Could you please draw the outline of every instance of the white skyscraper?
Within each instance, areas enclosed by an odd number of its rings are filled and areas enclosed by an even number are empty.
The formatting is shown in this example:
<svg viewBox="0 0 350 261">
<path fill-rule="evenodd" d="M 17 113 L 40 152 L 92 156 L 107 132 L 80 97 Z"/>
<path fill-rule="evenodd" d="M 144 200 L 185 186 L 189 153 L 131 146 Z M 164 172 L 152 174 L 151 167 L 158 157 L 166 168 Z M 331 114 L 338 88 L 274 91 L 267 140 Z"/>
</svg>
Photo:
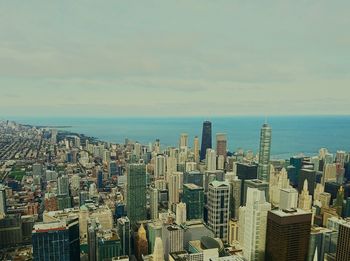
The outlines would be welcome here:
<svg viewBox="0 0 350 261">
<path fill-rule="evenodd" d="M 335 182 L 336 180 L 337 167 L 335 163 L 327 163 L 324 165 L 324 169 L 322 179 L 322 183 L 324 186 L 326 182 Z"/>
<path fill-rule="evenodd" d="M 259 190 L 255 188 L 248 188 L 247 195 L 247 199 L 246 206 L 239 213 L 243 215 L 239 217 L 240 226 L 243 222 L 244 226 L 239 228 L 244 230 L 244 237 L 242 242 L 239 242 L 242 244 L 244 257 L 249 261 L 261 260 L 265 260 L 265 246 L 266 238 L 267 218 L 267 214 L 270 209 L 271 211 L 271 204 L 266 201 L 264 192 Z"/>
<path fill-rule="evenodd" d="M 300 195 L 299 196 L 299 200 L 298 207 L 306 211 L 310 211 L 312 206 L 312 197 L 313 196 L 309 195 L 308 187 L 308 183 L 307 179 L 304 180 L 303 189 Z"/>
<path fill-rule="evenodd" d="M 209 183 L 208 190 L 208 224 L 210 229 L 214 232 L 215 236 L 221 238 L 224 242 L 228 242 L 228 225 L 230 213 L 229 207 L 230 205 L 230 186 L 228 182 L 216 181 L 212 181 L 214 182 Z"/>
<path fill-rule="evenodd" d="M 159 202 L 158 195 L 158 190 L 155 188 L 151 188 L 150 191 L 150 205 L 151 219 L 154 220 L 158 219 L 158 206 Z"/>
<path fill-rule="evenodd" d="M 290 183 L 286 169 L 284 167 L 280 172 L 276 173 L 275 174 L 272 170 L 274 169 L 272 165 L 270 173 L 269 193 L 270 199 L 269 201 L 273 204 L 272 205 L 277 207 L 279 205 L 280 201 L 280 190 L 282 189 L 286 189 L 291 188 Z"/>
<path fill-rule="evenodd" d="M 160 237 L 156 237 L 155 242 L 153 254 L 153 261 L 164 261 L 164 248 L 162 239 Z"/>
<path fill-rule="evenodd" d="M 217 169 L 222 170 L 224 170 L 225 162 L 225 157 L 223 155 L 219 155 L 218 158 L 218 160 Z"/>
<path fill-rule="evenodd" d="M 156 157 L 155 162 L 155 169 L 154 176 L 156 179 L 163 178 L 164 178 L 166 169 L 166 160 L 164 155 L 160 154 L 159 153 Z"/>
<path fill-rule="evenodd" d="M 261 130 L 260 139 L 259 159 L 258 166 L 258 178 L 261 180 L 269 182 L 270 166 L 270 160 L 271 140 L 271 130 L 270 126 L 266 123 L 262 126 Z"/>
<path fill-rule="evenodd" d="M 212 149 L 207 149 L 206 156 L 206 162 L 207 170 L 210 171 L 216 170 L 216 151 Z"/>
<path fill-rule="evenodd" d="M 169 196 L 169 209 L 173 209 L 173 205 L 179 203 L 179 186 L 180 182 L 179 175 L 178 175 L 175 173 L 170 175 L 168 186 Z"/>
<path fill-rule="evenodd" d="M 283 188 L 285 189 L 280 189 L 280 197 L 279 208 L 283 210 L 284 209 L 288 209 L 297 208 L 298 204 L 298 192 L 296 189 L 292 188 Z"/>
<path fill-rule="evenodd" d="M 176 205 L 176 224 L 180 225 L 185 223 L 186 221 L 186 214 L 187 216 L 186 208 L 186 204 L 181 202 Z"/>
</svg>

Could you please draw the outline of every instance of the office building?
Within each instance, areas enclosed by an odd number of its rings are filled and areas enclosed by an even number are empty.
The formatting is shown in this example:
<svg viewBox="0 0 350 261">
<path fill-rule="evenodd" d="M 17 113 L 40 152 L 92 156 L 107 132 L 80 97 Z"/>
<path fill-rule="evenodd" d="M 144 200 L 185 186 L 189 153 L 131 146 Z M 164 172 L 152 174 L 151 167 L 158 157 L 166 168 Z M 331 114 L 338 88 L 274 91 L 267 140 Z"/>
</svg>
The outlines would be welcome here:
<svg viewBox="0 0 350 261">
<path fill-rule="evenodd" d="M 195 136 L 194 141 L 194 146 L 193 150 L 194 156 L 194 161 L 198 164 L 200 160 L 199 149 L 199 140 L 198 136 Z"/>
<path fill-rule="evenodd" d="M 151 220 L 153 220 L 158 219 L 158 204 L 159 206 L 158 190 L 155 188 L 151 188 L 150 191 L 150 214 Z"/>
<path fill-rule="evenodd" d="M 126 255 L 130 256 L 131 254 L 131 230 L 130 221 L 128 217 L 122 217 L 117 220 L 117 229 L 121 244 L 121 253 L 124 255 Z"/>
<path fill-rule="evenodd" d="M 181 203 L 176 204 L 176 224 L 180 225 L 185 223 L 186 221 L 187 212 L 186 208 L 186 204 L 181 202 Z"/>
<path fill-rule="evenodd" d="M 127 209 L 128 217 L 130 220 L 130 222 L 133 226 L 136 222 L 147 219 L 146 210 L 146 172 L 144 164 L 131 164 L 128 166 L 127 181 Z"/>
<path fill-rule="evenodd" d="M 314 195 L 314 192 L 316 184 L 316 171 L 312 169 L 301 169 L 299 177 L 298 188 L 299 193 L 301 193 L 303 189 L 304 185 L 304 181 L 307 180 L 308 188 L 310 195 Z"/>
<path fill-rule="evenodd" d="M 174 210 L 174 208 L 173 208 L 178 202 L 179 204 L 179 194 L 180 180 L 179 175 L 175 174 L 171 174 L 169 178 L 168 188 L 169 194 L 169 209 Z"/>
<path fill-rule="evenodd" d="M 155 159 L 155 164 L 154 177 L 155 179 L 164 178 L 166 170 L 166 159 L 164 155 L 162 154 L 158 154 Z"/>
<path fill-rule="evenodd" d="M 309 193 L 308 188 L 308 181 L 309 180 L 305 179 L 303 189 L 299 196 L 299 200 L 298 205 L 299 208 L 304 210 L 306 211 L 310 211 L 312 206 L 312 197 Z"/>
<path fill-rule="evenodd" d="M 182 133 L 180 137 L 179 147 L 181 148 L 186 147 L 188 147 L 188 134 L 186 133 Z"/>
<path fill-rule="evenodd" d="M 202 138 L 201 148 L 200 155 L 200 159 L 201 161 L 205 159 L 206 157 L 206 155 L 207 149 L 212 148 L 212 125 L 210 121 L 205 121 L 204 123 L 203 121 Z"/>
<path fill-rule="evenodd" d="M 210 229 L 214 232 L 215 236 L 223 240 L 223 242 L 228 242 L 228 223 L 230 215 L 229 209 L 230 187 L 229 182 L 214 181 L 209 184 L 208 201 L 207 208 L 208 206 L 208 225 Z"/>
<path fill-rule="evenodd" d="M 236 174 L 232 172 L 227 172 L 225 175 L 225 179 L 230 185 L 230 217 L 233 218 L 238 219 L 238 211 L 240 206 L 241 198 L 241 180 L 239 179 L 238 178 Z"/>
<path fill-rule="evenodd" d="M 57 185 L 58 187 L 58 195 L 69 195 L 69 180 L 67 175 L 63 175 L 60 177 L 58 177 Z"/>
<path fill-rule="evenodd" d="M 227 137 L 226 133 L 217 133 L 216 136 L 216 151 L 218 156 L 223 156 L 225 159 L 227 155 Z"/>
<path fill-rule="evenodd" d="M 266 260 L 273 261 L 285 261 L 289 260 L 302 261 L 307 260 L 310 238 L 312 213 L 297 209 L 294 210 L 273 210 L 268 212 L 267 222 L 266 251 Z"/>
<path fill-rule="evenodd" d="M 206 156 L 206 166 L 208 171 L 212 171 L 216 170 L 216 151 L 212 149 L 207 149 Z"/>
<path fill-rule="evenodd" d="M 186 205 L 187 218 L 188 220 L 199 219 L 203 220 L 204 202 L 204 190 L 203 188 L 191 183 L 187 184 L 183 184 L 183 201 Z"/>
<path fill-rule="evenodd" d="M 79 222 L 77 218 L 73 218 L 55 222 L 45 223 L 39 223 L 35 224 L 33 230 L 32 235 L 33 255 L 33 259 L 38 261 L 43 260 L 69 260 L 71 261 L 80 259 L 79 225 Z"/>
<path fill-rule="evenodd" d="M 262 125 L 260 136 L 259 161 L 258 166 L 258 178 L 263 181 L 269 182 L 270 168 L 270 161 L 271 141 L 271 130 L 270 126 L 266 123 Z"/>
<path fill-rule="evenodd" d="M 282 210 L 286 209 L 290 209 L 297 208 L 298 204 L 298 192 L 297 190 L 293 188 L 288 188 L 290 189 L 280 189 L 280 197 L 279 208 Z"/>
<path fill-rule="evenodd" d="M 149 252 L 152 253 L 153 253 L 155 244 L 155 241 L 157 237 L 162 237 L 162 230 L 163 228 L 162 221 L 158 220 L 148 224 L 148 234 Z"/>
<path fill-rule="evenodd" d="M 204 181 L 204 176 L 201 172 L 197 171 L 192 171 L 188 172 L 185 172 L 183 176 L 183 183 L 185 184 L 192 183 L 198 186 L 203 187 Z"/>
<path fill-rule="evenodd" d="M 146 231 L 143 225 L 144 224 L 141 224 L 138 230 L 136 240 L 136 254 L 137 260 L 142 260 L 142 256 L 144 256 L 148 254 L 148 243 L 146 235 Z"/>
<path fill-rule="evenodd" d="M 256 188 L 252 188 L 248 187 L 247 192 L 247 201 L 245 207 L 242 207 L 239 218 L 241 233 L 245 235 L 242 241 L 240 238 L 240 242 L 243 248 L 243 254 L 247 261 L 255 260 L 264 260 L 265 256 L 265 242 L 266 236 L 267 214 L 270 209 L 271 211 L 271 204 L 267 202 L 265 196 L 265 192 L 260 190 Z"/>
<path fill-rule="evenodd" d="M 338 240 L 336 254 L 336 261 L 341 261 L 350 260 L 350 223 L 348 222 L 346 223 L 340 224 L 339 227 Z"/>
<path fill-rule="evenodd" d="M 162 239 L 160 237 L 156 237 L 154 247 L 153 256 L 153 261 L 164 261 L 164 248 Z"/>
<path fill-rule="evenodd" d="M 5 187 L 0 184 L 0 217 L 6 215 L 6 192 Z"/>
<path fill-rule="evenodd" d="M 248 188 L 255 188 L 259 190 L 264 192 L 265 198 L 267 201 L 269 197 L 268 191 L 269 193 L 269 183 L 266 182 L 258 179 L 254 179 L 252 180 L 245 180 L 244 184 L 244 188 L 243 205 L 247 204 L 246 203 L 247 197 L 247 192 Z"/>
</svg>

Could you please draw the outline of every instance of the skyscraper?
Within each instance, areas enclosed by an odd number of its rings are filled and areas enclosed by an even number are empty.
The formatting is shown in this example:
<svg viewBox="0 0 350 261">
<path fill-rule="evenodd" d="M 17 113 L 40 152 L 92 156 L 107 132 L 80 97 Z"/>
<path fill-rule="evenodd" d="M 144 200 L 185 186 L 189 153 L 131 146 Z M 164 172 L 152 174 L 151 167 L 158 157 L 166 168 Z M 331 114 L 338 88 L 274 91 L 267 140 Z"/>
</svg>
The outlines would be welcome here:
<svg viewBox="0 0 350 261">
<path fill-rule="evenodd" d="M 1 216 L 6 214 L 6 193 L 5 188 L 1 183 L 0 186 L 0 218 Z"/>
<path fill-rule="evenodd" d="M 265 197 L 265 193 L 256 188 L 250 188 L 250 186 L 247 190 L 247 202 L 245 207 L 239 212 L 244 214 L 239 217 L 240 224 L 245 224 L 240 229 L 245 230 L 241 232 L 244 233 L 244 238 L 241 243 L 243 247 L 243 253 L 245 258 L 249 261 L 253 261 L 264 260 L 265 256 L 265 246 L 267 219 L 267 214 L 270 209 L 271 211 L 271 204 L 266 201 Z"/>
<path fill-rule="evenodd" d="M 179 147 L 181 148 L 186 147 L 188 147 L 188 134 L 186 133 L 182 133 L 180 137 Z"/>
<path fill-rule="evenodd" d="M 131 234 L 130 223 L 130 219 L 129 221 L 128 217 L 122 217 L 117 220 L 117 229 L 119 237 L 121 242 L 122 252 L 123 255 L 130 255 L 131 253 L 131 243 L 130 238 Z"/>
<path fill-rule="evenodd" d="M 294 210 L 273 210 L 268 212 L 267 222 L 266 251 L 266 260 L 273 261 L 286 261 L 290 260 L 301 261 L 307 260 L 308 249 L 310 240 L 311 222 L 312 214 L 299 209 Z"/>
<path fill-rule="evenodd" d="M 33 259 L 39 261 L 50 260 L 54 260 L 71 261 L 80 259 L 79 225 L 78 218 L 73 218 L 71 219 L 63 220 L 55 222 L 45 223 L 39 223 L 35 224 L 33 230 L 32 234 L 33 254 Z"/>
<path fill-rule="evenodd" d="M 212 149 L 207 149 L 206 156 L 206 163 L 207 169 L 208 171 L 212 171 L 216 170 L 216 151 Z"/>
<path fill-rule="evenodd" d="M 230 213 L 229 214 L 229 210 L 230 186 L 228 182 L 214 181 L 209 184 L 208 203 L 208 224 L 210 229 L 214 232 L 215 236 L 221 238 L 224 242 L 228 242 L 228 225 Z"/>
<path fill-rule="evenodd" d="M 176 224 L 180 225 L 186 222 L 186 204 L 182 202 L 176 205 Z"/>
<path fill-rule="evenodd" d="M 142 223 L 139 228 L 137 233 L 136 244 L 136 252 L 137 260 L 142 260 L 142 256 L 144 256 L 148 254 L 148 243 L 146 235 L 146 231 Z"/>
<path fill-rule="evenodd" d="M 204 123 L 203 121 L 202 138 L 201 148 L 200 155 L 200 159 L 201 161 L 205 159 L 206 155 L 206 152 L 208 148 L 212 148 L 212 125 L 210 121 L 205 121 Z"/>
<path fill-rule="evenodd" d="M 204 189 L 194 184 L 184 184 L 183 187 L 183 202 L 186 204 L 187 210 L 186 209 L 187 214 L 187 218 L 188 220 L 195 219 L 203 219 L 204 203 Z"/>
<path fill-rule="evenodd" d="M 179 188 L 180 180 L 179 175 L 176 174 L 176 173 L 170 175 L 168 187 L 169 197 L 169 209 L 175 210 L 175 204 L 179 203 Z"/>
<path fill-rule="evenodd" d="M 61 195 L 68 195 L 69 193 L 69 183 L 68 176 L 66 175 L 62 175 L 62 176 L 58 178 L 58 194 Z"/>
<path fill-rule="evenodd" d="M 303 209 L 303 210 L 307 211 L 311 210 L 312 202 L 312 197 L 313 196 L 309 195 L 308 187 L 308 183 L 307 179 L 305 179 L 303 189 L 299 197 L 299 201 L 298 204 L 299 208 Z"/>
<path fill-rule="evenodd" d="M 259 157 L 258 170 L 258 178 L 261 180 L 269 182 L 270 166 L 270 160 L 271 140 L 271 130 L 270 126 L 266 123 L 262 126 L 261 130 L 260 139 Z"/>
<path fill-rule="evenodd" d="M 128 166 L 127 181 L 127 210 L 128 216 L 132 225 L 139 221 L 147 219 L 146 210 L 146 172 L 144 164 L 131 164 Z"/>
<path fill-rule="evenodd" d="M 227 137 L 226 133 L 217 133 L 216 136 L 216 147 L 217 155 L 220 156 L 224 156 L 225 159 L 227 155 Z"/>
<path fill-rule="evenodd" d="M 194 141 L 194 146 L 193 150 L 194 154 L 194 159 L 197 164 L 199 163 L 199 141 L 198 136 L 195 136 Z"/>
<path fill-rule="evenodd" d="M 155 188 L 151 188 L 150 191 L 150 215 L 152 220 L 158 219 L 158 206 L 159 202 L 158 195 L 158 190 Z"/>
<path fill-rule="evenodd" d="M 239 219 L 238 218 L 238 212 L 240 205 L 241 199 L 241 180 L 239 179 L 238 178 L 236 174 L 232 172 L 229 172 L 225 174 L 225 179 L 230 185 L 230 214 L 231 218 Z"/>
<path fill-rule="evenodd" d="M 339 224 L 339 230 L 337 247 L 336 254 L 336 261 L 341 261 L 350 260 L 350 223 Z"/>
<path fill-rule="evenodd" d="M 160 237 L 156 237 L 155 242 L 153 254 L 153 261 L 164 261 L 164 248 L 162 239 Z"/>
<path fill-rule="evenodd" d="M 156 157 L 155 162 L 155 166 L 154 175 L 155 179 L 162 178 L 164 178 L 165 173 L 166 169 L 166 160 L 164 155 L 162 154 L 158 154 Z"/>
</svg>

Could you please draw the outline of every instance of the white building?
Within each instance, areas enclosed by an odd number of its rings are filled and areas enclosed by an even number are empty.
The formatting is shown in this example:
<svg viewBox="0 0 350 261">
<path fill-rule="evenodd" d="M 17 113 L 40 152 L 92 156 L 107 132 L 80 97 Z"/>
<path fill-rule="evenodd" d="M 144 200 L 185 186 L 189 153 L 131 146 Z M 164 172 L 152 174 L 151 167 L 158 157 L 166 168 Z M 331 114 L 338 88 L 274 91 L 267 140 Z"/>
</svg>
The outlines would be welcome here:
<svg viewBox="0 0 350 261">
<path fill-rule="evenodd" d="M 208 171 L 211 171 L 216 170 L 216 151 L 212 149 L 207 149 L 206 154 L 206 166 Z"/>
</svg>

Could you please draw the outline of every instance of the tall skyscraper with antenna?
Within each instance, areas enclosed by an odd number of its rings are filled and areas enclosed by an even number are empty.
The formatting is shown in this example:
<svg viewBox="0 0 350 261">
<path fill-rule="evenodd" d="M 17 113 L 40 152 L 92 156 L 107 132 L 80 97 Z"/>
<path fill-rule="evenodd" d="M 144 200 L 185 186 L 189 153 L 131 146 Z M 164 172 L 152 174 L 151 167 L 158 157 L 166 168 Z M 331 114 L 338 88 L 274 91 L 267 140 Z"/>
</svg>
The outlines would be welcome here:
<svg viewBox="0 0 350 261">
<path fill-rule="evenodd" d="M 265 122 L 261 128 L 260 139 L 259 159 L 258 166 L 258 178 L 261 180 L 269 182 L 270 162 L 271 141 L 271 127 Z"/>
<path fill-rule="evenodd" d="M 202 135 L 202 139 L 200 155 L 200 159 L 201 161 L 205 159 L 206 157 L 206 152 L 208 148 L 212 148 L 212 123 L 209 121 L 204 121 L 203 124 Z"/>
</svg>

